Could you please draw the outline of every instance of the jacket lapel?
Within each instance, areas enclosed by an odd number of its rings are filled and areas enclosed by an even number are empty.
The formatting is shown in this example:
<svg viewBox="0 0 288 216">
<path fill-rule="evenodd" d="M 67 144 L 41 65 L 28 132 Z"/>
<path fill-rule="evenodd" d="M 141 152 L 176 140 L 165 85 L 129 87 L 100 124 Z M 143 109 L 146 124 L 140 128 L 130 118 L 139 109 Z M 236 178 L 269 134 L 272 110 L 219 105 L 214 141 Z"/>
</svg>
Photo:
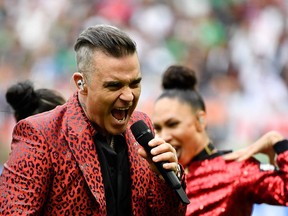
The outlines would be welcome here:
<svg viewBox="0 0 288 216">
<path fill-rule="evenodd" d="M 69 112 L 66 123 L 67 133 L 67 141 L 70 148 L 82 172 L 88 186 L 93 195 L 98 203 L 102 207 L 106 210 L 105 194 L 104 189 L 103 181 L 101 173 L 100 162 L 99 164 L 98 156 L 96 151 L 96 147 L 93 140 L 93 136 L 96 132 L 81 108 L 78 99 L 78 95 L 76 92 L 73 96 L 69 102 L 67 109 L 69 110 Z"/>
<path fill-rule="evenodd" d="M 149 170 L 149 166 L 146 160 L 143 158 L 138 154 L 138 150 L 140 146 L 134 137 L 130 128 L 132 124 L 136 122 L 142 116 L 137 113 L 139 112 L 134 112 L 129 123 L 128 128 L 125 132 L 125 139 L 128 146 L 128 152 L 130 164 L 131 182 L 132 180 L 131 187 L 133 190 L 132 189 L 131 192 L 132 209 L 137 209 L 146 208 L 145 204 L 146 202 L 147 197 L 147 193 L 145 190 L 148 188 L 142 188 L 141 185 L 149 185 L 149 178 L 145 177 L 144 176 L 147 175 L 147 170 Z M 139 178 L 139 176 L 143 176 L 143 177 L 144 178 Z M 143 191 L 140 194 L 139 191 Z"/>
</svg>

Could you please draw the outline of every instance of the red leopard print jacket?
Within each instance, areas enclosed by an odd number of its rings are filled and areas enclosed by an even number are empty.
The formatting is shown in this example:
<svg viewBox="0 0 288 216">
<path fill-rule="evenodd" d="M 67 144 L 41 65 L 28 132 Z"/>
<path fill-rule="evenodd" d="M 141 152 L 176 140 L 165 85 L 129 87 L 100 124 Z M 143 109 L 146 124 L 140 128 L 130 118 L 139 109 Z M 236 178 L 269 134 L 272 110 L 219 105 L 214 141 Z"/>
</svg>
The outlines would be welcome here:
<svg viewBox="0 0 288 216">
<path fill-rule="evenodd" d="M 4 165 L 4 169 L 0 178 L 0 215 L 7 215 L 88 215 L 106 215 L 106 204 L 100 166 L 92 136 L 96 132 L 88 120 L 79 104 L 76 92 L 65 105 L 59 106 L 54 110 L 27 118 L 16 125 L 13 132 L 12 149 L 8 160 Z M 128 150 L 132 183 L 131 189 L 132 193 L 132 211 L 134 216 L 155 215 L 163 216 L 168 215 L 184 215 L 186 207 L 182 205 L 176 195 L 163 180 L 159 179 L 149 168 L 148 164 L 137 152 L 139 145 L 135 140 L 130 130 L 130 125 L 141 118 L 152 128 L 151 122 L 147 116 L 140 112 L 134 112 L 125 134 Z"/>
</svg>

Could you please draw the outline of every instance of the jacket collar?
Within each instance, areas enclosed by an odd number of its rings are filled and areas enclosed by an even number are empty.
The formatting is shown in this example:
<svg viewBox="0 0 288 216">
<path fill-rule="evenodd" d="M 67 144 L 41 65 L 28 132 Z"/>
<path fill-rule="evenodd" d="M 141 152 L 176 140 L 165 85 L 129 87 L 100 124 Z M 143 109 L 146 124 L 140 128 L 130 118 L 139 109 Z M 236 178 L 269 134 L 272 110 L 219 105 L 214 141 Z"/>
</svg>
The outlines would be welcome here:
<svg viewBox="0 0 288 216">
<path fill-rule="evenodd" d="M 102 177 L 99 173 L 100 171 L 100 164 L 97 158 L 96 147 L 93 140 L 93 137 L 96 131 L 87 117 L 84 112 L 80 104 L 78 97 L 78 91 L 67 101 L 67 108 L 66 112 L 67 114 L 66 125 L 67 135 L 66 139 L 71 150 L 73 155 L 75 158 L 92 193 L 97 201 L 101 206 L 106 208 L 104 193 L 97 188 L 97 184 L 93 183 L 93 182 L 97 181 L 99 185 L 103 184 Z M 86 157 L 87 154 L 90 157 Z"/>
<path fill-rule="evenodd" d="M 105 208 L 103 211 L 106 211 L 106 204 L 105 197 L 103 189 L 104 188 L 102 175 L 99 173 L 101 172 L 100 163 L 97 156 L 96 147 L 94 143 L 93 137 L 97 132 L 85 114 L 80 104 L 77 91 L 67 102 L 67 118 L 65 123 L 66 125 L 67 135 L 66 139 L 71 150 L 82 172 L 87 184 L 96 200 L 100 205 L 100 207 Z M 138 154 L 137 149 L 140 147 L 134 138 L 130 129 L 131 125 L 138 120 L 147 118 L 135 110 L 128 123 L 127 130 L 122 134 L 125 138 L 128 147 L 129 161 L 139 161 L 143 160 L 143 163 L 130 163 L 130 170 L 138 170 L 140 166 L 144 166 L 145 160 Z M 132 190 L 132 208 L 138 206 L 133 201 L 136 197 L 140 197 L 136 190 Z M 140 183 L 133 178 L 133 172 L 131 172 L 132 183 L 131 187 L 137 188 Z M 92 182 L 97 181 L 99 187 L 95 187 L 98 186 Z M 85 155 L 89 155 L 89 157 L 85 157 Z M 153 126 L 150 124 L 151 128 Z"/>
<path fill-rule="evenodd" d="M 205 146 L 203 150 L 192 159 L 191 162 L 197 161 L 201 161 L 207 159 L 212 159 L 218 156 L 220 156 L 231 152 L 230 150 L 226 151 L 221 151 L 217 150 L 213 144 L 211 143 L 209 143 L 209 144 Z"/>
</svg>

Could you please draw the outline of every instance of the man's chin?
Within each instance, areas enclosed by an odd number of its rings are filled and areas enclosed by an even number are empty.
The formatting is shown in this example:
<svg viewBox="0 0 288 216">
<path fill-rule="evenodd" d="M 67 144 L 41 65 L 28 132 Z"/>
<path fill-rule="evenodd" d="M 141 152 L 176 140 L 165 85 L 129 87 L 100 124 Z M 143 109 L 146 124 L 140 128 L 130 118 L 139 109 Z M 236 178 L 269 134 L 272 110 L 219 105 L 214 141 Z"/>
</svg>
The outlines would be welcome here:
<svg viewBox="0 0 288 216">
<path fill-rule="evenodd" d="M 124 133 L 127 128 L 127 123 L 125 122 L 126 123 L 119 125 L 118 123 L 116 126 L 109 128 L 108 133 L 114 135 L 118 135 Z"/>
</svg>

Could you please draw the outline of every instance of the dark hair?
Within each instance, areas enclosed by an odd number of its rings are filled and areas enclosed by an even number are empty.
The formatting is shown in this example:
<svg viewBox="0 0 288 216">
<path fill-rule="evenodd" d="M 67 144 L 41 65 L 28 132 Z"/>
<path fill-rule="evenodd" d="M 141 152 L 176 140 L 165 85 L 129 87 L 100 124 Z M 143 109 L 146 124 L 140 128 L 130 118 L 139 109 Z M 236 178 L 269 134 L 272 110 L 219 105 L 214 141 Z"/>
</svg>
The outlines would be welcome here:
<svg viewBox="0 0 288 216">
<path fill-rule="evenodd" d="M 120 57 L 133 54 L 136 52 L 136 43 L 124 32 L 117 28 L 113 26 L 107 25 L 95 25 L 88 28 L 81 33 L 77 39 L 73 49 L 76 51 L 76 56 L 78 71 L 84 73 L 88 71 L 93 70 L 93 54 L 95 50 L 97 50 L 114 57 Z"/>
<path fill-rule="evenodd" d="M 20 120 L 32 115 L 43 112 L 48 111 L 54 108 L 58 105 L 61 105 L 65 103 L 65 99 L 57 91 L 49 89 L 42 88 L 35 90 L 31 81 L 24 81 L 23 82 L 19 82 L 9 87 L 6 93 L 6 100 L 13 109 L 15 118 L 17 122 Z"/>
<path fill-rule="evenodd" d="M 184 66 L 176 65 L 172 65 L 166 69 L 162 76 L 162 83 L 163 93 L 159 96 L 158 100 L 165 97 L 172 98 L 177 98 L 181 101 L 187 103 L 191 106 L 193 110 L 201 110 L 206 111 L 205 104 L 201 96 L 196 89 L 197 81 L 196 75 L 194 71 L 190 68 Z"/>
</svg>

